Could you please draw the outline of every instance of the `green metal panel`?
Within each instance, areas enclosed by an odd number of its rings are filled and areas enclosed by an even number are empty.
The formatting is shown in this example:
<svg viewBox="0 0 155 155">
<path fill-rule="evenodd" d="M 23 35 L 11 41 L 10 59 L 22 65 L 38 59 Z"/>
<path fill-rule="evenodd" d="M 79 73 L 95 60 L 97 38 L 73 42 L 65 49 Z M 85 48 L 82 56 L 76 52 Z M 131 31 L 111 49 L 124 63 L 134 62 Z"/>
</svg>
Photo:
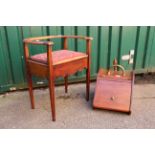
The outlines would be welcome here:
<svg viewBox="0 0 155 155">
<path fill-rule="evenodd" d="M 18 89 L 27 87 L 26 83 L 24 54 L 23 47 L 23 40 L 24 38 L 40 36 L 47 35 L 77 35 L 90 36 L 94 38 L 92 42 L 91 65 L 91 78 L 95 78 L 98 71 L 99 67 L 109 68 L 112 64 L 113 59 L 117 58 L 119 63 L 123 65 L 125 69 L 130 70 L 134 68 L 137 73 L 139 73 L 155 71 L 155 27 L 143 26 L 79 26 L 22 26 L 24 27 L 18 26 L 1 26 L 0 29 L 0 93 L 2 93 L 9 90 L 10 88 L 15 87 Z M 82 52 L 86 52 L 86 42 L 83 40 L 68 39 L 68 46 L 70 50 L 76 50 Z M 133 65 L 129 65 L 127 61 L 122 61 L 121 56 L 128 54 L 131 49 L 134 49 L 135 53 Z M 46 47 L 42 46 L 30 45 L 30 51 L 31 55 L 42 53 L 46 51 Z M 78 81 L 85 80 L 85 71 L 77 73 L 69 78 L 70 81 Z M 54 43 L 53 50 L 58 50 L 63 47 L 61 39 L 51 39 Z M 34 77 L 34 83 L 36 87 L 38 81 L 43 81 L 44 86 L 48 82 L 44 79 Z M 64 79 L 60 78 L 57 81 L 57 83 L 62 83 Z"/>
<path fill-rule="evenodd" d="M 94 26 L 95 27 L 90 27 L 88 28 L 89 36 L 92 36 L 94 39 L 92 43 L 92 47 L 91 51 L 92 49 L 91 56 L 91 74 L 94 75 L 97 73 L 99 59 L 98 61 L 99 58 L 98 55 L 99 52 L 98 47 L 99 44 L 97 43 L 99 42 L 98 37 L 98 27 Z"/>
<path fill-rule="evenodd" d="M 114 27 L 111 27 L 110 31 L 110 35 L 111 39 L 110 40 L 110 44 L 109 59 L 109 63 L 107 64 L 112 64 L 114 59 L 114 58 L 118 58 L 119 48 L 119 41 L 121 40 L 120 37 L 120 32 L 121 28 L 118 26 Z"/>
<path fill-rule="evenodd" d="M 33 26 L 29 27 L 25 26 L 26 27 L 22 27 L 23 38 L 34 37 L 40 36 L 47 35 L 47 31 L 46 27 L 37 26 Z M 36 53 L 41 53 L 45 52 L 46 48 L 45 46 L 41 45 L 36 45 L 38 46 L 34 45 L 30 45 L 30 51 L 31 55 L 38 54 Z"/>
<path fill-rule="evenodd" d="M 76 50 L 81 52 L 86 53 L 86 41 L 84 40 L 79 39 L 77 40 L 76 41 Z M 87 36 L 87 27 L 85 26 L 80 26 L 76 27 L 76 35 Z M 81 77 L 85 77 L 85 73 L 86 73 L 84 69 L 83 71 L 79 72 L 78 72 L 77 76 Z"/>
<path fill-rule="evenodd" d="M 51 27 L 47 27 L 47 34 L 50 35 L 60 35 L 62 30 L 61 27 L 55 26 Z M 62 40 L 60 39 L 52 39 L 52 40 L 54 43 L 53 50 L 58 50 L 62 48 Z"/>
<path fill-rule="evenodd" d="M 121 38 L 121 47 L 119 53 L 120 51 L 119 56 L 119 63 L 123 65 L 126 69 L 132 69 L 132 65 L 128 65 L 128 62 L 127 61 L 123 61 L 121 58 L 122 55 L 128 54 L 131 49 L 135 49 L 136 37 L 136 33 L 137 27 L 123 27 L 122 30 L 121 35 L 122 33 Z"/>
<path fill-rule="evenodd" d="M 153 35 L 152 47 L 151 45 L 152 48 L 150 52 L 149 61 L 149 65 L 148 63 L 149 67 L 149 69 L 150 67 L 152 70 L 155 65 L 155 32 Z"/>
<path fill-rule="evenodd" d="M 10 60 L 9 50 L 8 49 L 6 35 L 4 27 L 0 27 L 0 87 L 2 90 L 4 86 L 5 87 L 7 85 L 11 85 L 12 82 L 13 84 L 13 80 L 11 66 L 9 59 Z"/>
<path fill-rule="evenodd" d="M 66 26 L 64 27 L 63 28 L 63 34 L 66 35 L 75 35 L 75 27 L 73 26 Z M 68 39 L 68 48 L 71 50 L 75 50 L 75 39 Z"/>
<path fill-rule="evenodd" d="M 145 46 L 147 38 L 146 35 L 147 37 L 147 29 L 149 28 L 145 27 L 137 27 L 137 32 L 136 43 L 135 50 L 134 65 L 134 69 L 140 69 L 142 68 L 145 57 L 144 58 L 145 52 Z"/>
<path fill-rule="evenodd" d="M 99 47 L 99 52 L 100 50 L 99 55 L 99 67 L 109 68 L 108 67 L 108 59 L 109 45 L 109 27 L 100 27 L 99 30 L 100 37 L 99 44 L 100 42 Z"/>
<path fill-rule="evenodd" d="M 23 47 L 22 49 L 20 45 L 21 39 L 19 39 L 19 34 L 18 27 L 7 27 L 5 28 L 6 30 L 6 34 L 8 46 L 10 59 L 11 69 L 12 71 L 13 83 L 17 84 L 20 83 L 24 83 L 23 67 L 22 63 L 23 55 Z"/>
<path fill-rule="evenodd" d="M 145 47 L 146 47 L 145 52 L 145 57 L 143 65 L 143 68 L 148 68 L 150 63 L 149 61 L 150 59 L 152 47 L 153 40 L 154 34 L 154 29 L 155 31 L 154 27 L 149 27 L 148 30 L 147 38 L 145 39 L 147 39 Z"/>
</svg>

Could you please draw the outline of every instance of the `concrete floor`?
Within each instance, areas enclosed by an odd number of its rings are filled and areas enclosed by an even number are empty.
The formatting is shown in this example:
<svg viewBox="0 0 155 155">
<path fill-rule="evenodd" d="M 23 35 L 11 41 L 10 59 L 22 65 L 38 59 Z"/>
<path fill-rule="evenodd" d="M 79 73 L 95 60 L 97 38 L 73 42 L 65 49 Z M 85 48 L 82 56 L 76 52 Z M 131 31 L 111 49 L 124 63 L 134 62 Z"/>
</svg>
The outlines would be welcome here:
<svg viewBox="0 0 155 155">
<path fill-rule="evenodd" d="M 66 96 L 64 93 L 64 87 L 56 87 L 56 106 L 57 122 L 51 122 L 51 116 L 49 100 L 49 93 L 48 89 L 39 89 L 35 90 L 35 97 L 36 109 L 34 110 L 30 109 L 30 103 L 29 98 L 28 91 L 15 92 L 0 96 L 0 128 L 155 128 L 155 84 L 135 84 L 134 88 L 132 110 L 132 114 L 128 115 L 121 113 L 114 112 L 102 110 L 92 110 L 92 102 L 94 94 L 95 83 L 91 83 L 91 89 L 90 94 L 91 98 L 89 102 L 86 102 L 85 97 L 85 84 L 79 84 L 69 85 L 69 92 Z"/>
</svg>

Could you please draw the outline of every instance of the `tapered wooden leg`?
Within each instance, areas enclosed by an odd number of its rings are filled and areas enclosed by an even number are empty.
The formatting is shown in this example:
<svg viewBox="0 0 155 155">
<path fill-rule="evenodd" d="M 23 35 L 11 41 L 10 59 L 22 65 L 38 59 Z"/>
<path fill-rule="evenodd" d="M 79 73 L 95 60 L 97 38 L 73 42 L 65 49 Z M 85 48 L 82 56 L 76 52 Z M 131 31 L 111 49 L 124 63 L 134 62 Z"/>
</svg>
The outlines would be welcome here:
<svg viewBox="0 0 155 155">
<path fill-rule="evenodd" d="M 86 100 L 89 101 L 89 97 L 90 85 L 90 70 L 88 66 L 88 69 L 86 71 Z"/>
<path fill-rule="evenodd" d="M 64 80 L 65 78 L 65 93 L 69 92 L 68 91 L 68 76 L 65 76 Z"/>
<path fill-rule="evenodd" d="M 89 101 L 89 97 L 90 85 L 90 59 L 91 45 L 91 41 L 89 40 L 87 40 L 86 45 L 86 52 L 88 56 L 87 60 L 87 64 L 86 77 L 86 100 Z"/>
<path fill-rule="evenodd" d="M 54 80 L 49 79 L 49 86 L 50 96 L 51 108 L 52 116 L 52 120 L 55 121 L 56 119 L 55 106 L 55 98 L 54 85 Z"/>
<path fill-rule="evenodd" d="M 30 73 L 28 71 L 27 73 L 27 78 L 29 90 L 30 99 L 31 103 L 31 108 L 34 109 L 35 109 L 34 99 L 33 90 L 33 86 L 32 77 Z"/>
</svg>

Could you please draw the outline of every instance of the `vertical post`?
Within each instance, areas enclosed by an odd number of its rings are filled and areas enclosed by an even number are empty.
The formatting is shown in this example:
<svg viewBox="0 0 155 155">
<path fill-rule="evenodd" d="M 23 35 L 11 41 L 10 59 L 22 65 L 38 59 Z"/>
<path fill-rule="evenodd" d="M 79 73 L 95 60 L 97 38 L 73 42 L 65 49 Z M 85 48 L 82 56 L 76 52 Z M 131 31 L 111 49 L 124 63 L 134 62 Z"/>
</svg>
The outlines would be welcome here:
<svg viewBox="0 0 155 155">
<path fill-rule="evenodd" d="M 87 59 L 87 64 L 86 77 L 86 100 L 89 101 L 89 97 L 90 85 L 90 59 L 91 45 L 91 40 L 88 39 L 86 42 L 86 52 L 88 56 Z"/>
<path fill-rule="evenodd" d="M 65 78 L 65 93 L 69 92 L 68 91 L 68 76 L 65 76 L 64 80 Z"/>
<path fill-rule="evenodd" d="M 49 84 L 50 98 L 51 105 L 52 119 L 54 121 L 56 120 L 55 107 L 55 99 L 54 84 L 54 71 L 53 67 L 52 52 L 52 47 L 49 43 L 47 46 L 47 51 L 48 65 L 48 71 L 49 75 L 48 76 Z"/>
<path fill-rule="evenodd" d="M 64 50 L 67 50 L 68 48 L 67 37 L 64 37 L 64 42 L 63 46 Z"/>
<path fill-rule="evenodd" d="M 31 104 L 31 108 L 34 109 L 35 109 L 34 99 L 33 90 L 33 86 L 32 77 L 29 66 L 28 61 L 29 53 L 28 44 L 24 42 L 24 51 L 25 59 L 26 67 L 27 79 L 29 91 L 30 98 Z"/>
<path fill-rule="evenodd" d="M 69 92 L 68 91 L 68 77 L 67 74 L 64 78 L 65 82 L 65 93 Z M 64 42 L 63 46 L 65 47 L 63 47 L 65 51 L 66 50 L 68 49 L 67 37 L 64 37 Z"/>
</svg>

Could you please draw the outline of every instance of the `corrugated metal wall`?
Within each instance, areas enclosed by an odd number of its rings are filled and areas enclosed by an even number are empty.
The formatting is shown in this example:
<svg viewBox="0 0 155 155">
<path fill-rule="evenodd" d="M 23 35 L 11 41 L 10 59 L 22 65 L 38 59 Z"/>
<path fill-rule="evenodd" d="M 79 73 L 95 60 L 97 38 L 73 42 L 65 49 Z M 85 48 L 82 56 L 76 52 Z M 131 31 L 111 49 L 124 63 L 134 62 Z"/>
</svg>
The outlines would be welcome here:
<svg viewBox="0 0 155 155">
<path fill-rule="evenodd" d="M 0 29 L 0 93 L 8 90 L 13 87 L 20 88 L 25 88 L 26 86 L 24 59 L 23 49 L 23 45 L 22 41 L 24 38 L 37 36 L 48 35 L 56 35 L 60 34 L 92 36 L 94 39 L 92 42 L 92 54 L 91 73 L 91 77 L 94 78 L 100 66 L 107 68 L 111 65 L 114 58 L 116 57 L 120 64 L 124 65 L 127 70 L 134 68 L 137 73 L 148 72 L 152 72 L 155 68 L 155 27 L 129 27 L 125 26 L 123 27 L 117 26 L 111 27 L 89 26 L 91 27 L 81 26 L 71 26 L 59 27 L 53 26 L 49 27 L 43 26 L 44 27 L 39 26 L 21 27 L 17 26 L 13 27 L 5 27 L 1 26 Z M 85 41 L 69 39 L 69 48 L 73 50 L 85 51 Z M 121 55 L 128 54 L 131 49 L 135 49 L 135 57 L 133 67 L 132 65 L 128 65 L 127 61 L 121 61 Z M 40 46 L 38 47 L 34 46 L 30 46 L 31 54 L 39 53 L 44 51 L 46 47 Z M 70 80 L 73 81 L 82 80 L 85 76 L 84 71 L 82 72 L 70 77 Z M 55 44 L 53 49 L 59 49 L 63 46 L 61 40 L 57 39 L 53 40 Z M 37 78 L 34 78 L 34 82 L 37 83 L 37 81 L 42 81 L 46 83 L 48 81 Z M 61 77 L 58 82 L 62 81 Z"/>
</svg>

